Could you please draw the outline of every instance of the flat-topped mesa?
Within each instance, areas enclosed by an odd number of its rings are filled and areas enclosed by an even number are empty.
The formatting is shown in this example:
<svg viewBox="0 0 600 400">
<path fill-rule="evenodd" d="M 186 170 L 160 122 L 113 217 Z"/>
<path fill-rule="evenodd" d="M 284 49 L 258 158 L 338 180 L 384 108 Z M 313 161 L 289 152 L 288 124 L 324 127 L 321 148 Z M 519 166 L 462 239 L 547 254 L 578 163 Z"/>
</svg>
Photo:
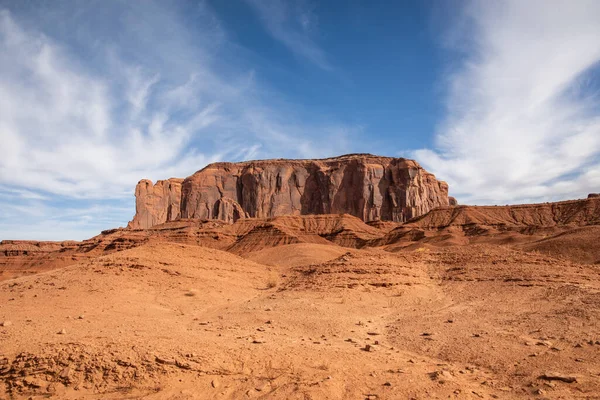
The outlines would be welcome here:
<svg viewBox="0 0 600 400">
<path fill-rule="evenodd" d="M 181 186 L 180 218 L 215 219 L 233 222 L 241 218 L 266 218 L 285 215 L 333 214 L 347 213 L 365 221 L 386 220 L 400 222 L 422 215 L 436 207 L 449 205 L 448 185 L 423 169 L 416 161 L 400 158 L 374 156 L 369 154 L 352 154 L 333 158 L 309 160 L 288 160 L 284 159 L 249 161 L 234 163 L 222 162 L 211 164 L 184 180 Z M 129 227 L 145 228 L 161 222 L 150 219 L 144 224 L 144 216 L 157 214 L 156 207 L 163 207 L 172 203 L 146 199 L 148 194 L 139 188 L 147 181 L 141 181 L 136 190 L 136 216 Z M 165 190 L 152 190 L 152 199 Z M 168 218 L 177 218 L 176 213 L 171 212 Z"/>
<path fill-rule="evenodd" d="M 136 213 L 132 221 L 128 222 L 128 228 L 137 229 L 146 229 L 159 224 L 174 220 L 180 217 L 181 185 L 184 179 L 178 178 L 171 178 L 167 180 L 158 180 L 154 186 L 150 180 L 144 179 L 138 182 L 135 192 L 136 200 Z"/>
</svg>

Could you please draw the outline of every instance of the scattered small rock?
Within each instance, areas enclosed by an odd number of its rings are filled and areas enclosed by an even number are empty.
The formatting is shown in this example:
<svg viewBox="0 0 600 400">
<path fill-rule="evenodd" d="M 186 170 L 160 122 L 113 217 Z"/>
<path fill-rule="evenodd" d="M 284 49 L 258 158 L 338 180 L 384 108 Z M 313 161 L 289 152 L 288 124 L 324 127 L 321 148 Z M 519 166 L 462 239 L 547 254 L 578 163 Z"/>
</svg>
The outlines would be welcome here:
<svg viewBox="0 0 600 400">
<path fill-rule="evenodd" d="M 8 320 L 2 322 L 1 321 L 0 326 L 4 327 L 8 327 L 12 325 L 12 322 Z"/>
<path fill-rule="evenodd" d="M 371 345 L 367 344 L 362 348 L 363 351 L 370 352 L 374 351 L 374 349 Z"/>
<path fill-rule="evenodd" d="M 393 385 L 389 382 L 386 382 L 382 385 L 385 386 L 390 387 Z"/>
<path fill-rule="evenodd" d="M 169 359 L 158 356 L 155 356 L 155 361 L 160 364 L 169 365 L 175 365 L 176 363 L 177 362 L 173 359 Z"/>
<path fill-rule="evenodd" d="M 175 365 L 179 368 L 189 370 L 193 369 L 192 368 L 191 364 L 188 363 L 188 362 L 176 360 L 175 363 Z"/>
<path fill-rule="evenodd" d="M 79 315 L 78 318 L 79 319 L 81 320 L 85 318 L 85 316 L 83 315 Z"/>
<path fill-rule="evenodd" d="M 211 386 L 214 388 L 218 388 L 219 386 L 219 382 L 215 379 L 214 378 L 211 382 Z"/>
<path fill-rule="evenodd" d="M 64 335 L 67 333 L 65 329 L 61 329 L 58 333 L 57 331 L 57 334 Z"/>
<path fill-rule="evenodd" d="M 450 380 L 454 380 L 454 376 L 449 371 L 443 370 L 439 370 L 441 371 L 435 371 L 431 373 L 429 373 L 430 378 L 433 380 L 437 380 L 441 382 Z"/>
<path fill-rule="evenodd" d="M 389 373 L 405 373 L 405 371 L 399 368 L 400 369 L 390 369 L 386 371 Z"/>
<path fill-rule="evenodd" d="M 60 373 L 60 378 L 64 380 L 69 380 L 70 378 L 71 368 L 69 367 L 65 367 Z"/>
<path fill-rule="evenodd" d="M 24 379 L 24 383 L 29 386 L 35 388 L 39 388 L 43 386 L 43 383 L 40 381 L 32 377 L 27 377 Z"/>
<path fill-rule="evenodd" d="M 263 340 L 255 339 L 251 342 L 254 344 L 263 344 L 266 342 Z"/>
<path fill-rule="evenodd" d="M 427 337 L 432 336 L 432 333 L 428 332 L 423 332 L 422 334 L 421 332 L 421 336 Z"/>
<path fill-rule="evenodd" d="M 577 378 L 573 376 L 566 375 L 557 373 L 545 373 L 539 377 L 539 379 L 548 380 L 550 381 L 555 380 L 561 381 L 567 383 L 572 383 L 577 382 Z"/>
</svg>

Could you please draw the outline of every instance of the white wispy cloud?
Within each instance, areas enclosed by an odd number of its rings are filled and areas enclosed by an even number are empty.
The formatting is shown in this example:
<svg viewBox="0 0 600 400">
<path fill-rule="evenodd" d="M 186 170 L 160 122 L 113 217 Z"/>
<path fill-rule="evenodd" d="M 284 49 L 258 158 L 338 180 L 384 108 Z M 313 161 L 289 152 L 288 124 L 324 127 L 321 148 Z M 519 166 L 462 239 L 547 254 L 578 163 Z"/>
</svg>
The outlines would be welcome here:
<svg viewBox="0 0 600 400">
<path fill-rule="evenodd" d="M 461 17 L 446 34 L 446 44 L 464 56 L 464 61 L 448 75 L 447 118 L 438 130 L 436 150 L 424 149 L 413 152 L 413 156 L 450 183 L 452 192 L 466 203 L 499 203 L 540 201 L 579 197 L 600 189 L 600 113 L 598 91 L 599 87 L 600 35 L 600 3 L 593 0 L 564 1 L 509 0 L 498 2 L 467 2 Z"/>
<path fill-rule="evenodd" d="M 122 226 L 134 213 L 133 189 L 140 178 L 160 179 L 188 176 L 211 161 L 269 157 L 330 156 L 345 146 L 332 144 L 327 148 L 314 144 L 329 132 L 336 137 L 353 128 L 331 122 L 308 124 L 256 78 L 253 69 L 239 60 L 218 19 L 204 2 L 188 10 L 177 10 L 181 5 L 168 6 L 160 2 L 108 2 L 102 10 L 95 8 L 98 3 L 74 3 L 58 1 L 49 10 L 44 7 L 15 7 L 17 11 L 0 8 L 0 94 L 0 193 L 3 203 L 15 205 L 4 210 L 5 220 L 0 232 L 6 240 L 20 223 L 19 232 L 31 232 L 30 238 L 57 239 L 83 238 L 99 225 L 83 221 L 70 222 L 68 233 L 81 229 L 76 237 L 68 237 L 58 229 L 45 229 L 57 221 L 51 217 L 66 206 L 48 205 L 53 202 L 72 203 L 81 209 L 88 209 L 102 199 L 118 199 L 119 207 L 129 209 L 128 213 L 107 208 L 103 229 L 114 227 L 114 219 Z M 22 208 L 29 205 L 36 208 L 32 215 Z M 185 17 L 186 13 L 194 15 L 192 24 Z M 37 202 L 19 203 L 24 198 Z M 7 220 L 16 221 L 8 227 Z"/>
<path fill-rule="evenodd" d="M 120 196 L 144 172 L 155 176 L 163 172 L 182 172 L 191 164 L 203 165 L 210 158 L 202 154 L 186 153 L 186 146 L 193 135 L 201 133 L 201 129 L 194 131 L 187 128 L 192 121 L 199 128 L 209 126 L 214 119 L 212 104 L 200 104 L 193 107 L 178 107 L 175 112 L 188 113 L 186 117 L 173 119 L 163 107 L 146 107 L 150 96 L 160 99 L 162 92 L 153 92 L 152 87 L 160 80 L 156 74 L 145 73 L 142 67 L 125 67 L 111 72 L 111 76 L 99 75 L 82 66 L 80 61 L 64 46 L 42 33 L 23 29 L 8 11 L 1 11 L 0 16 L 0 44 L 2 53 L 12 61 L 0 64 L 0 91 L 4 94 L 0 101 L 0 124 L 3 138 L 8 138 L 8 144 L 0 150 L 0 183 L 8 185 L 24 187 L 66 196 L 99 198 Z"/>
<path fill-rule="evenodd" d="M 325 51 L 317 44 L 316 39 L 318 31 L 318 19 L 311 4 L 304 0 L 287 1 L 283 0 L 246 0 L 256 11 L 266 29 L 272 37 L 287 47 L 295 54 L 308 60 L 324 70 L 332 70 L 333 68 Z"/>
</svg>

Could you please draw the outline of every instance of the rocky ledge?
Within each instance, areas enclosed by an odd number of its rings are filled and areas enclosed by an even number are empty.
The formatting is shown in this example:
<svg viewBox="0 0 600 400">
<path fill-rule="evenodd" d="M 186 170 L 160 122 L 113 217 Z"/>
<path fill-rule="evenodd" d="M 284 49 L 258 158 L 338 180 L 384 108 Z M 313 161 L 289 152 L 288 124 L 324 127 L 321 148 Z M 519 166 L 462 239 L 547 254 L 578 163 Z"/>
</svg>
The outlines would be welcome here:
<svg viewBox="0 0 600 400">
<path fill-rule="evenodd" d="M 448 185 L 423 169 L 416 161 L 402 158 L 383 157 L 366 154 L 351 154 L 333 158 L 306 160 L 275 159 L 232 163 L 224 162 L 210 164 L 184 180 L 173 178 L 153 184 L 148 180 L 141 180 L 136 187 L 136 215 L 129 224 L 130 228 L 143 229 L 180 218 L 214 219 L 233 222 L 241 218 L 266 218 L 287 215 L 334 214 L 348 213 L 366 222 L 379 220 L 401 222 L 426 213 L 435 207 L 451 205 L 448 195 Z"/>
</svg>

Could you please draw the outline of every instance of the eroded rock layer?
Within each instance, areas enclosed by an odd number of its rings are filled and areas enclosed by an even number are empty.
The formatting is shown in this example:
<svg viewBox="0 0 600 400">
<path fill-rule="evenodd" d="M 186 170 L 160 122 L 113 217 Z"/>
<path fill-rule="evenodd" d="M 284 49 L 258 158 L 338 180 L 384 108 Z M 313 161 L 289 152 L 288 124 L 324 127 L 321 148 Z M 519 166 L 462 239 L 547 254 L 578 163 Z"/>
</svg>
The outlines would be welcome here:
<svg viewBox="0 0 600 400">
<path fill-rule="evenodd" d="M 158 180 L 154 186 L 150 180 L 144 179 L 137 184 L 135 192 L 136 200 L 136 213 L 132 221 L 129 222 L 128 227 L 135 229 L 146 229 L 153 226 L 174 220 L 180 216 L 181 186 L 183 179 L 175 178 L 171 178 L 167 180 Z"/>
<path fill-rule="evenodd" d="M 401 158 L 381 157 L 364 154 L 353 154 L 334 158 L 315 160 L 288 160 L 284 159 L 211 164 L 184 180 L 181 185 L 180 208 L 177 199 L 177 186 L 171 181 L 159 181 L 154 187 L 148 180 L 141 180 L 136 189 L 136 216 L 130 224 L 131 228 L 145 228 L 177 218 L 214 219 L 233 222 L 241 218 L 267 218 L 286 215 L 333 214 L 347 213 L 366 221 L 382 220 L 400 222 L 422 215 L 436 207 L 449 205 L 448 188 L 446 183 L 438 180 L 415 161 Z"/>
</svg>

